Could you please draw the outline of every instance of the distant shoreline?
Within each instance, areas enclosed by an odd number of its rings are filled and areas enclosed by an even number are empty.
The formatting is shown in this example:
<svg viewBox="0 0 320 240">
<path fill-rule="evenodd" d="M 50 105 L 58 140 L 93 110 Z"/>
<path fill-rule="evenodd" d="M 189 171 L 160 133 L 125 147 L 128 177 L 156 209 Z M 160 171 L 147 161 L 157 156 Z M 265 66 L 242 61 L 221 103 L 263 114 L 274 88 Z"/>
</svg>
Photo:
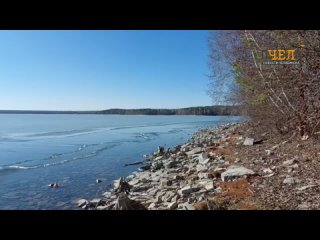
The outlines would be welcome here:
<svg viewBox="0 0 320 240">
<path fill-rule="evenodd" d="M 112 109 L 96 111 L 61 111 L 39 110 L 0 110 L 0 114 L 102 114 L 133 115 L 206 115 L 210 116 L 229 115 L 239 115 L 239 106 L 229 106 L 217 105 L 215 106 L 191 107 L 187 108 L 171 109 L 153 109 L 149 108 L 133 109 Z"/>
</svg>

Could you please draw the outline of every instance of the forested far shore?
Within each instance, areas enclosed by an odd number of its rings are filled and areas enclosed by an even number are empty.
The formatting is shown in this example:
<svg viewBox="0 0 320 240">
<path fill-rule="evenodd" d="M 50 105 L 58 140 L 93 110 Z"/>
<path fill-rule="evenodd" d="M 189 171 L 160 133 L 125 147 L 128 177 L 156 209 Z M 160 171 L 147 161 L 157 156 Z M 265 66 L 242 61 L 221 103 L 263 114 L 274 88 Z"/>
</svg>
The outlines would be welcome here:
<svg viewBox="0 0 320 240">
<path fill-rule="evenodd" d="M 174 109 L 153 109 L 149 108 L 135 109 L 112 109 L 97 111 L 59 111 L 37 110 L 0 110 L 0 114 L 107 114 L 130 115 L 214 115 L 212 116 L 221 115 L 239 115 L 239 111 L 240 107 L 238 106 L 229 106 L 217 105 L 215 106 L 209 106 L 193 107 Z"/>
</svg>

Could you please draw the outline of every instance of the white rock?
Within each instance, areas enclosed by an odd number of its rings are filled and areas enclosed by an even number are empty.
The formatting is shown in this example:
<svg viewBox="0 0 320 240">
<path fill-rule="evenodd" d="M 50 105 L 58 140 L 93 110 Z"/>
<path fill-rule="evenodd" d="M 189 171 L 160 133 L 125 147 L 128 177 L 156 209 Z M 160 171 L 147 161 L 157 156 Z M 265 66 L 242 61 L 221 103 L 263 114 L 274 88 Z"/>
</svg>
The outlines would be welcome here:
<svg viewBox="0 0 320 240">
<path fill-rule="evenodd" d="M 273 171 L 269 168 L 265 168 L 267 169 L 263 169 L 263 172 L 267 174 L 273 173 Z"/>
<path fill-rule="evenodd" d="M 192 205 L 188 203 L 184 203 L 183 205 L 183 209 L 188 210 L 195 210 L 195 207 Z"/>
<path fill-rule="evenodd" d="M 293 164 L 297 161 L 296 158 L 292 158 L 294 159 L 287 160 L 283 162 L 283 165 L 288 166 L 292 165 Z"/>
<path fill-rule="evenodd" d="M 203 164 L 203 165 L 207 164 L 210 160 L 208 157 L 208 154 L 206 153 L 202 153 L 198 156 L 198 160 L 199 164 Z"/>
<path fill-rule="evenodd" d="M 249 138 L 247 137 L 243 143 L 243 145 L 250 146 L 252 146 L 254 143 L 254 139 L 253 138 Z"/>
<path fill-rule="evenodd" d="M 161 160 L 164 156 L 160 156 L 158 157 L 157 157 L 153 160 L 156 161 Z"/>
<path fill-rule="evenodd" d="M 140 179 L 134 179 L 129 182 L 128 183 L 133 186 L 139 184 L 140 183 Z M 117 184 L 118 185 L 119 185 L 118 181 Z M 115 184 L 114 183 L 114 185 L 115 185 Z"/>
<path fill-rule="evenodd" d="M 99 206 L 95 209 L 100 210 L 107 210 L 109 206 Z"/>
<path fill-rule="evenodd" d="M 266 154 L 269 156 L 275 154 L 271 151 L 273 150 L 265 150 Z"/>
<path fill-rule="evenodd" d="M 156 175 L 157 176 L 153 176 L 152 179 L 153 182 L 159 182 L 161 177 Z"/>
<path fill-rule="evenodd" d="M 296 190 L 301 191 L 305 190 L 309 188 L 315 187 L 318 185 L 308 185 L 298 188 L 296 188 Z"/>
<path fill-rule="evenodd" d="M 209 177 L 209 175 L 210 174 L 201 172 L 199 173 L 198 174 L 199 179 L 208 179 Z"/>
<path fill-rule="evenodd" d="M 274 173 L 269 174 L 262 177 L 268 178 L 274 176 Z"/>
<path fill-rule="evenodd" d="M 196 167 L 197 172 L 206 171 L 208 168 L 207 167 L 202 165 L 203 164 L 198 164 Z"/>
<path fill-rule="evenodd" d="M 203 188 L 205 189 L 200 190 L 199 193 L 204 192 L 206 192 L 206 190 L 211 190 L 215 188 L 214 186 L 214 182 L 212 180 L 208 179 L 204 180 L 198 182 L 198 186 Z"/>
<path fill-rule="evenodd" d="M 100 203 L 101 201 L 101 199 L 100 198 L 96 198 L 94 199 L 93 199 L 89 202 L 92 204 L 96 205 Z"/>
<path fill-rule="evenodd" d="M 217 187 L 215 190 L 215 193 L 221 193 L 222 192 L 222 188 L 221 187 Z"/>
<path fill-rule="evenodd" d="M 226 171 L 226 168 L 216 167 L 214 170 L 214 172 L 222 172 Z"/>
<path fill-rule="evenodd" d="M 135 176 L 136 175 L 132 174 L 126 177 L 126 181 L 131 181 Z"/>
<path fill-rule="evenodd" d="M 105 192 L 101 195 L 106 198 L 110 198 L 112 194 L 110 193 L 112 192 Z"/>
<path fill-rule="evenodd" d="M 113 185 L 116 190 L 119 186 L 120 180 L 121 179 L 116 179 L 118 180 L 114 180 Z M 130 183 L 130 185 L 131 185 L 131 184 Z"/>
<path fill-rule="evenodd" d="M 215 155 L 215 153 L 211 151 L 208 153 L 209 158 L 210 157 L 214 157 Z"/>
<path fill-rule="evenodd" d="M 298 210 L 308 210 L 309 209 L 309 205 L 306 203 L 301 203 L 303 204 L 299 204 L 297 207 Z"/>
<path fill-rule="evenodd" d="M 242 166 L 232 165 L 228 167 L 226 171 L 221 174 L 221 178 L 223 182 L 224 181 L 228 178 L 238 177 L 246 175 L 253 175 L 255 174 L 254 171 L 253 171 Z"/>
<path fill-rule="evenodd" d="M 148 209 L 152 209 L 155 208 L 156 204 L 155 203 L 151 203 L 148 207 Z"/>
<path fill-rule="evenodd" d="M 302 181 L 298 179 L 293 177 L 288 177 L 288 176 L 284 179 L 283 183 L 286 184 L 293 184 L 301 182 Z"/>
<path fill-rule="evenodd" d="M 234 163 L 238 163 L 241 162 L 240 158 L 235 158 L 235 159 Z"/>
<path fill-rule="evenodd" d="M 204 188 L 207 190 L 213 190 L 215 187 L 213 181 L 209 182 L 208 183 L 204 185 Z"/>
<path fill-rule="evenodd" d="M 178 203 L 177 202 L 173 202 L 169 204 L 168 207 L 169 210 L 173 210 L 177 208 L 178 207 Z"/>
<path fill-rule="evenodd" d="M 136 174 L 136 177 L 141 179 L 145 178 L 148 179 L 151 175 L 151 173 L 147 171 L 145 172 L 140 172 Z"/>
<path fill-rule="evenodd" d="M 281 145 L 279 144 L 276 145 L 270 148 L 272 149 L 269 150 L 273 151 L 279 147 Z"/>
<path fill-rule="evenodd" d="M 202 148 L 198 147 L 195 148 L 190 151 L 186 152 L 187 156 L 191 156 L 198 153 L 202 152 Z"/>
<path fill-rule="evenodd" d="M 180 146 L 182 147 L 180 149 L 185 152 L 188 151 L 189 151 L 190 147 L 190 144 L 185 144 Z"/>
<path fill-rule="evenodd" d="M 83 207 L 89 203 L 86 199 L 82 199 L 78 200 L 77 205 L 78 203 L 78 207 Z"/>
</svg>

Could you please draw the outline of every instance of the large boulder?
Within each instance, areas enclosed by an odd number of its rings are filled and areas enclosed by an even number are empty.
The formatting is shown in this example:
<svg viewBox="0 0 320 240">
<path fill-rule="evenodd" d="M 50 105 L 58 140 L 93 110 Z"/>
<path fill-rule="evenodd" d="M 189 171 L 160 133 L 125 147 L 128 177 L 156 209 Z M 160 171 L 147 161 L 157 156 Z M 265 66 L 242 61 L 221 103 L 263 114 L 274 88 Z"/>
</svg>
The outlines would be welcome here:
<svg viewBox="0 0 320 240">
<path fill-rule="evenodd" d="M 198 187 L 186 186 L 184 187 L 178 191 L 179 195 L 184 196 L 189 194 L 195 192 L 199 191 L 201 189 Z"/>
<path fill-rule="evenodd" d="M 202 148 L 201 147 L 197 147 L 195 148 L 190 151 L 186 152 L 187 156 L 191 156 L 198 153 L 202 152 Z"/>
<path fill-rule="evenodd" d="M 226 171 L 221 174 L 221 178 L 223 182 L 224 181 L 232 178 L 239 177 L 247 175 L 254 175 L 255 173 L 255 172 L 242 166 L 232 165 L 228 167 Z"/>
<path fill-rule="evenodd" d="M 210 160 L 207 153 L 203 152 L 205 153 L 201 153 L 198 157 L 198 160 L 199 164 L 206 165 Z"/>
</svg>

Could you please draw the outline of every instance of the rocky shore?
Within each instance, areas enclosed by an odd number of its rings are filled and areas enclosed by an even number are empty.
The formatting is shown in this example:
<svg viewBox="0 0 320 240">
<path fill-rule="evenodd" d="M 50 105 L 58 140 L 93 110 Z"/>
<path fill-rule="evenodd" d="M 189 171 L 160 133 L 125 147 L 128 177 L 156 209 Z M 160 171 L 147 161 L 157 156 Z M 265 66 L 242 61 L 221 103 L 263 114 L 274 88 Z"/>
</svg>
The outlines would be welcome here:
<svg viewBox="0 0 320 240">
<path fill-rule="evenodd" d="M 207 129 L 196 132 L 190 141 L 182 145 L 178 145 L 172 149 L 165 149 L 159 146 L 157 152 L 146 156 L 145 165 L 140 168 L 140 170 L 125 178 L 121 178 L 115 181 L 113 190 L 109 192 L 105 192 L 102 198 L 94 199 L 90 201 L 84 199 L 78 200 L 78 206 L 82 208 L 89 209 L 107 210 L 114 209 L 133 209 L 137 208 L 153 210 L 172 210 L 177 209 L 194 210 L 200 208 L 210 208 L 209 200 L 221 191 L 221 187 L 217 187 L 217 181 L 225 181 L 242 176 L 254 175 L 254 172 L 241 166 L 232 165 L 226 160 L 224 156 L 217 154 L 212 150 L 216 147 L 223 149 L 223 145 L 219 147 L 219 143 L 225 142 L 230 138 L 229 134 L 238 124 L 230 124 L 219 127 Z"/>
<path fill-rule="evenodd" d="M 282 139 L 273 135 L 267 131 L 259 133 L 254 132 L 248 123 L 222 125 L 216 128 L 210 128 L 198 131 L 193 136 L 186 144 L 176 146 L 172 149 L 165 149 L 161 147 L 154 153 L 145 156 L 144 165 L 136 172 L 129 176 L 114 181 L 114 186 L 112 190 L 104 193 L 102 198 L 90 200 L 82 199 L 78 201 L 78 206 L 83 209 L 112 210 L 133 210 L 137 209 L 154 210 L 209 210 L 232 209 L 248 210 L 255 209 L 320 209 L 319 192 L 319 177 L 320 168 L 315 163 L 319 158 L 311 160 L 310 154 L 317 154 L 320 149 L 314 147 L 312 142 L 299 143 L 289 138 Z"/>
</svg>

